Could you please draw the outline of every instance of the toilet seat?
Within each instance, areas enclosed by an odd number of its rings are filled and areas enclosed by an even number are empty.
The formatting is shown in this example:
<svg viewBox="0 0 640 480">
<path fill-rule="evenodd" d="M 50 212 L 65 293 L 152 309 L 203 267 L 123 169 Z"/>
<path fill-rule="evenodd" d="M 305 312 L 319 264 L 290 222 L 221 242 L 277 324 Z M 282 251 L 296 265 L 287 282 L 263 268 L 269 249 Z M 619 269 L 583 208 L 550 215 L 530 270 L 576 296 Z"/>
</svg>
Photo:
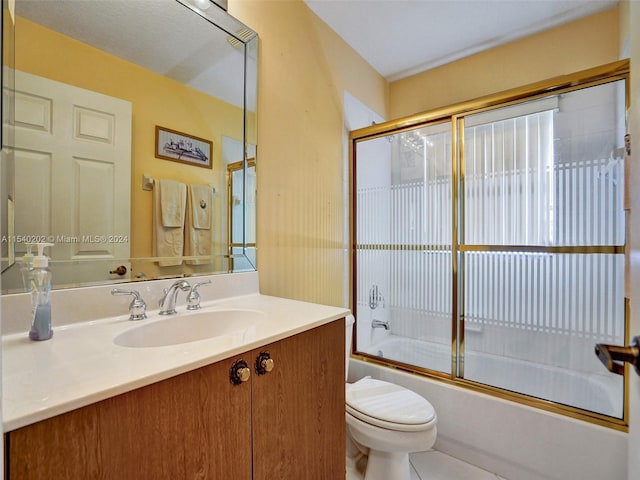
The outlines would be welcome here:
<svg viewBox="0 0 640 480">
<path fill-rule="evenodd" d="M 436 415 L 433 406 L 424 398 L 412 391 L 395 384 L 367 377 L 347 386 L 346 399 L 346 409 L 348 413 L 366 423 L 390 430 L 411 432 L 424 430 L 430 428 L 430 424 L 435 421 Z"/>
</svg>

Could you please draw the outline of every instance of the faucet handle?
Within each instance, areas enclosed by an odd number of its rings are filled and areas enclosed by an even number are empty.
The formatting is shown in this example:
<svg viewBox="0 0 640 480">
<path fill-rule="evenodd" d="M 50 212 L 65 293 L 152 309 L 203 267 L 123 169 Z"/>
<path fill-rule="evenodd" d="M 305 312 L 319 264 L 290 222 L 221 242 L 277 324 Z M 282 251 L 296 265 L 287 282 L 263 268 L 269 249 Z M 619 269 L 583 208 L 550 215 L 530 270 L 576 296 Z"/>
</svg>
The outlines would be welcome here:
<svg viewBox="0 0 640 480">
<path fill-rule="evenodd" d="M 197 283 L 192 287 L 187 297 L 187 310 L 196 310 L 201 308 L 200 303 L 201 298 L 199 292 L 197 291 L 200 286 L 210 284 L 213 282 L 210 280 L 208 280 L 204 282 Z"/>
<path fill-rule="evenodd" d="M 130 316 L 129 320 L 141 320 L 147 318 L 146 311 L 146 304 L 138 291 L 134 290 L 128 290 L 115 288 L 111 290 L 111 294 L 115 296 L 126 295 L 131 295 L 135 297 L 131 302 L 129 306 Z"/>
</svg>

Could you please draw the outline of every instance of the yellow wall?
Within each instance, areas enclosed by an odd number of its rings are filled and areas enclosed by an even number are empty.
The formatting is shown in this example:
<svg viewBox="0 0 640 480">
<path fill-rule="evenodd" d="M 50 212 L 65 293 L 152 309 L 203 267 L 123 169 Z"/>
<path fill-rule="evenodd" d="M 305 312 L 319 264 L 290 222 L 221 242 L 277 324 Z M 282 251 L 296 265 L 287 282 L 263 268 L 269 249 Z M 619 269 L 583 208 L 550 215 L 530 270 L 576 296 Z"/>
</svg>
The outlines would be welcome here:
<svg viewBox="0 0 640 480">
<path fill-rule="evenodd" d="M 229 12 L 256 31 L 260 37 L 258 128 L 258 264 L 261 291 L 267 294 L 337 305 L 342 303 L 344 258 L 343 161 L 343 90 L 348 91 L 379 114 L 391 119 L 528 84 L 540 80 L 618 60 L 618 11 L 614 9 L 481 53 L 389 85 L 299 0 L 229 0 Z"/>
<path fill-rule="evenodd" d="M 133 105 L 132 142 L 131 200 L 132 208 L 131 257 L 149 257 L 152 253 L 152 192 L 142 190 L 142 174 L 147 173 L 156 178 L 171 178 L 188 183 L 214 183 L 219 193 L 215 201 L 214 218 L 220 219 L 222 203 L 225 199 L 225 169 L 221 164 L 221 139 L 223 135 L 242 140 L 242 109 L 221 101 L 162 76 L 42 27 L 18 16 L 16 24 L 16 69 L 28 72 L 62 82 L 130 101 Z M 156 124 L 213 141 L 212 170 L 155 158 L 154 148 Z M 159 268 L 152 263 L 144 266 L 144 272 L 149 276 L 176 274 L 188 269 L 201 270 L 205 267 L 163 267 L 160 274 L 153 269 Z M 220 225 L 215 235 L 217 251 L 224 250 L 226 242 L 226 225 Z"/>
<path fill-rule="evenodd" d="M 345 286 L 343 281 L 344 247 L 343 167 L 345 162 L 343 147 L 343 92 L 348 91 L 381 115 L 386 115 L 387 82 L 331 30 L 300 0 L 229 0 L 229 13 L 256 31 L 260 36 L 258 119 L 257 199 L 258 217 L 258 266 L 261 293 L 342 306 Z"/>
<path fill-rule="evenodd" d="M 620 0 L 618 6 L 619 15 L 618 24 L 618 28 L 619 32 L 618 37 L 620 59 L 625 56 L 629 58 L 630 52 L 623 53 L 624 49 L 630 47 L 631 26 L 629 21 L 631 14 L 631 0 Z"/>
<path fill-rule="evenodd" d="M 605 64 L 619 59 L 619 26 L 618 7 L 491 49 L 395 82 L 390 85 L 390 119 L 395 119 L 518 87 L 539 81 Z"/>
</svg>

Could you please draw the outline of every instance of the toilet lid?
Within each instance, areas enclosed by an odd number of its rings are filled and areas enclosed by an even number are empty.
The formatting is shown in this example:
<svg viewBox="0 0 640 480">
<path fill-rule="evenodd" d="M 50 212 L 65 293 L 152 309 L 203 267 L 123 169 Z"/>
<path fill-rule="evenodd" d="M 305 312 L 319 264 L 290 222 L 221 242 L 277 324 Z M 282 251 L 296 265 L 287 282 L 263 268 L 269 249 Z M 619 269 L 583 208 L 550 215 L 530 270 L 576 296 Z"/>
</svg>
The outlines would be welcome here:
<svg viewBox="0 0 640 480">
<path fill-rule="evenodd" d="M 427 424 L 434 420 L 436 415 L 433 406 L 424 398 L 412 391 L 398 385 L 371 378 L 364 378 L 348 386 L 346 394 L 347 410 L 364 421 L 368 421 L 363 415 L 372 419 L 391 424 L 410 426 L 417 426 Z"/>
</svg>

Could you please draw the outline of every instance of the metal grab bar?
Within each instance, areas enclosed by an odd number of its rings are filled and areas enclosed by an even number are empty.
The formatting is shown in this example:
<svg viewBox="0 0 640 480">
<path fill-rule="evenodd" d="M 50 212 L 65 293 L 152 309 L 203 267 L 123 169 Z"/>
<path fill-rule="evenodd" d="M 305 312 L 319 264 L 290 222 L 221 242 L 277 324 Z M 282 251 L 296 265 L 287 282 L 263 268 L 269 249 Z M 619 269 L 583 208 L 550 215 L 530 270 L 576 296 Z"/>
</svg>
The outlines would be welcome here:
<svg viewBox="0 0 640 480">
<path fill-rule="evenodd" d="M 595 349 L 595 353 L 608 370 L 619 375 L 624 375 L 624 361 L 633 365 L 637 374 L 640 375 L 640 337 L 636 336 L 633 340 L 630 346 L 621 346 L 602 344 L 596 344 Z"/>
</svg>

